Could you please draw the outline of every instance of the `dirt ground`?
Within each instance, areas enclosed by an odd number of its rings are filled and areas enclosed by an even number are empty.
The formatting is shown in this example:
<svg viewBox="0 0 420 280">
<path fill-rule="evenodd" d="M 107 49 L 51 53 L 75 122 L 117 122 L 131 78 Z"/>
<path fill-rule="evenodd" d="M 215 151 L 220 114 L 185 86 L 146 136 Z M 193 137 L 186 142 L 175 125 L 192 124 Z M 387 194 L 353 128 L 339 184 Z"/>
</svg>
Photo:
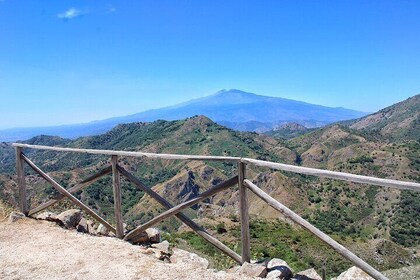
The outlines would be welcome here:
<svg viewBox="0 0 420 280">
<path fill-rule="evenodd" d="M 194 260 L 189 253 L 175 248 L 174 254 L 179 256 L 177 263 L 167 263 L 158 260 L 150 255 L 144 254 L 144 250 L 138 247 L 112 237 L 97 237 L 79 233 L 73 230 L 65 230 L 53 223 L 45 221 L 40 221 L 24 218 L 12 223 L 0 218 L 0 279 L 201 279 L 238 279 L 240 275 L 205 269 L 201 263 Z M 239 279 L 247 279 L 241 275 Z"/>
</svg>

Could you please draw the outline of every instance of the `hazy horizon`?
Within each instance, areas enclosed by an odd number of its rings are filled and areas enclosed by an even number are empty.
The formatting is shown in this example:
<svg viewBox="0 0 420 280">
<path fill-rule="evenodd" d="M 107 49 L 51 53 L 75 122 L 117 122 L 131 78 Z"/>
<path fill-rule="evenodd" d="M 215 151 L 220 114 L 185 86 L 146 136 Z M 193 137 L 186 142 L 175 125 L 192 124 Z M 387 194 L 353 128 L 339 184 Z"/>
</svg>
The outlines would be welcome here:
<svg viewBox="0 0 420 280">
<path fill-rule="evenodd" d="M 23 127 L 38 127 L 82 123 L 138 113 L 143 111 L 165 107 L 213 94 L 221 89 L 235 88 L 260 95 L 280 97 L 331 107 L 340 107 L 366 112 L 374 112 L 419 93 L 420 61 L 420 3 L 387 1 L 376 2 L 358 1 L 345 2 L 327 1 L 322 2 L 272 1 L 227 2 L 147 1 L 138 2 L 122 1 L 101 2 L 65 1 L 47 3 L 31 0 L 22 2 L 3 0 L 0 4 L 0 82 L 1 111 L 0 129 Z"/>
</svg>

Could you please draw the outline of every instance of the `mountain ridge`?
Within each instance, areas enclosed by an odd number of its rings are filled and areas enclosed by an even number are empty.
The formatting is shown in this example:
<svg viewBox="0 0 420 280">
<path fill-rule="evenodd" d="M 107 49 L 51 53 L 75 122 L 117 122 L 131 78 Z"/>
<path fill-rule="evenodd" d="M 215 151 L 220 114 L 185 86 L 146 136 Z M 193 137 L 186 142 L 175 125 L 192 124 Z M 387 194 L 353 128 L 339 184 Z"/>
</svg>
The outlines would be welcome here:
<svg viewBox="0 0 420 280">
<path fill-rule="evenodd" d="M 233 89 L 220 91 L 212 95 L 188 101 L 175 105 L 162 108 L 149 110 L 139 113 L 80 124 L 44 127 L 26 128 L 16 128 L 0 130 L 0 141 L 5 142 L 28 139 L 34 136 L 42 134 L 54 135 L 73 139 L 78 137 L 96 135 L 106 132 L 121 123 L 142 122 L 160 120 L 175 120 L 182 119 L 196 115 L 205 115 L 216 122 L 222 123 L 230 128 L 238 130 L 251 128 L 252 131 L 263 132 L 274 128 L 286 122 L 297 122 L 308 127 L 316 127 L 343 120 L 354 119 L 366 115 L 366 113 L 339 107 L 335 108 L 278 97 L 265 96 Z M 254 123 L 248 126 L 247 123 Z"/>
<path fill-rule="evenodd" d="M 240 132 L 221 126 L 205 116 L 196 116 L 185 120 L 122 124 L 102 135 L 69 140 L 48 136 L 35 137 L 25 142 L 42 144 L 42 142 L 68 147 L 89 148 L 166 153 L 238 156 L 371 176 L 410 181 L 420 181 L 419 142 L 403 139 L 393 142 L 367 130 L 357 130 L 342 124 L 333 124 L 289 140 L 278 139 L 250 132 Z M 396 259 L 401 257 L 410 262 L 411 253 L 399 245 L 410 247 L 419 245 L 420 239 L 413 233 L 420 217 L 418 213 L 419 194 L 406 191 L 393 190 L 300 175 L 292 173 L 261 169 L 248 166 L 247 177 L 272 196 L 328 234 L 335 234 L 358 248 L 352 248 L 365 259 L 385 269 L 395 267 Z M 192 161 L 170 161 L 139 158 L 121 157 L 120 164 L 127 170 L 174 204 L 178 204 L 210 188 L 216 184 L 236 174 L 236 165 L 231 163 Z M 83 154 L 60 153 L 27 149 L 26 155 L 64 186 L 72 185 L 97 170 L 109 165 L 109 157 Z M 198 212 L 191 208 L 184 211 L 192 218 L 197 217 L 208 228 L 213 229 L 205 222 L 214 219 L 214 227 L 220 223 L 227 232 L 216 236 L 234 247 L 233 238 L 239 232 L 237 226 L 227 226 L 237 219 L 238 199 L 238 188 L 233 188 L 211 198 L 198 206 Z M 144 223 L 160 211 L 156 203 L 122 179 L 124 221 L 130 226 Z M 106 176 L 76 195 L 85 203 L 112 221 L 113 217 L 112 198 L 112 176 Z M 251 195 L 250 212 L 253 221 L 263 218 L 270 222 L 257 221 L 252 228 L 258 227 L 253 240 L 258 241 L 270 232 L 264 231 L 267 226 L 276 231 L 285 226 L 269 225 L 279 216 L 272 209 Z M 54 190 L 29 172 L 28 177 L 31 183 L 28 188 L 34 204 L 54 194 Z M 0 194 L 14 204 L 16 188 L 11 175 L 14 169 L 14 163 L 10 161 L 8 174 L 0 175 Z M 320 265 L 324 258 L 331 258 L 317 249 L 293 252 L 287 259 L 293 261 L 293 256 L 303 259 L 310 255 L 310 261 Z M 254 252 L 270 256 L 279 254 L 288 248 L 271 238 L 266 240 L 273 245 L 273 250 L 267 251 L 264 245 L 253 244 Z M 375 252 L 383 249 L 379 238 L 387 238 L 386 246 L 398 251 L 397 255 L 388 252 L 381 256 L 381 263 L 377 262 Z M 165 230 L 179 230 L 179 223 L 169 221 L 160 226 Z M 405 102 L 393 108 L 396 114 L 405 107 Z M 280 242 L 292 242 L 294 234 L 289 230 L 287 239 Z M 9 148 L 10 159 L 14 159 L 13 149 L 6 145 L 4 149 Z M 356 237 L 371 241 L 353 241 Z M 334 267 L 344 266 L 334 260 Z M 187 234 L 182 234 L 183 238 L 194 238 Z M 301 128 L 292 125 L 285 128 Z M 410 111 L 415 111 L 415 107 L 410 106 Z"/>
</svg>

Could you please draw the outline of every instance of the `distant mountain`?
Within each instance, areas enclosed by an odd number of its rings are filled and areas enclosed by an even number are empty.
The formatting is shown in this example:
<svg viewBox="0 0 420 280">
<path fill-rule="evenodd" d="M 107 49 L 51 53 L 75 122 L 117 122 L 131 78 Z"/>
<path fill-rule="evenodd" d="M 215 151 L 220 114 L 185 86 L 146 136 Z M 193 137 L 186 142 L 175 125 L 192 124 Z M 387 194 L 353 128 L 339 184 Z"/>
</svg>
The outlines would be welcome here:
<svg viewBox="0 0 420 280">
<path fill-rule="evenodd" d="M 420 94 L 419 94 L 406 100 L 385 108 L 377 112 L 350 123 L 350 128 L 365 131 L 377 132 L 384 138 L 395 140 L 403 139 L 420 140 Z"/>
<path fill-rule="evenodd" d="M 176 105 L 159 109 L 150 110 L 136 114 L 82 124 L 58 126 L 54 127 L 22 128 L 0 130 L 0 141 L 13 141 L 26 139 L 40 134 L 55 135 L 67 138 L 76 138 L 82 136 L 97 135 L 105 132 L 119 124 L 135 122 L 146 122 L 158 120 L 177 120 L 198 115 L 204 115 L 217 122 L 236 130 L 264 132 L 270 130 L 288 122 L 296 122 L 307 127 L 319 127 L 333 122 L 358 118 L 366 115 L 366 113 L 342 108 L 334 108 L 276 97 L 263 96 L 234 89 L 220 91 L 215 94 Z"/>
<path fill-rule="evenodd" d="M 419 181 L 419 146 L 416 140 L 398 144 L 370 138 L 368 131 L 360 131 L 336 124 L 321 128 L 287 141 L 249 132 L 239 132 L 223 127 L 201 115 L 183 120 L 122 124 L 104 134 L 71 140 L 47 136 L 34 137 L 25 143 L 55 145 L 67 147 L 107 149 L 166 153 L 241 156 L 286 163 L 375 176 L 413 181 Z M 303 216 L 325 232 L 339 235 L 343 241 L 353 239 L 348 237 L 364 237 L 371 245 L 364 243 L 355 244 L 364 251 L 356 251 L 359 255 L 383 269 L 391 267 L 400 259 L 411 261 L 407 252 L 391 242 L 387 243 L 390 247 L 389 252 L 381 256 L 381 263 L 376 262 L 376 252 L 382 249 L 378 237 L 384 237 L 406 246 L 418 246 L 419 242 L 416 227 L 419 222 L 419 196 L 411 193 L 359 185 L 284 172 L 255 168 L 247 166 L 247 177 L 272 196 Z M 191 198 L 235 174 L 237 164 L 217 162 L 156 160 L 147 158 L 120 157 L 120 164 L 175 205 Z M 25 149 L 25 153 L 39 166 L 64 186 L 68 187 L 109 164 L 110 157 L 106 156 Z M 215 225 L 226 223 L 226 231 L 221 237 L 230 244 L 238 232 L 228 227 L 232 220 L 237 220 L 238 194 L 237 187 L 216 195 L 203 203 L 197 212 L 191 209 L 184 211 L 191 217 L 203 219 L 200 224 L 208 224 L 209 218 L 214 219 Z M 122 180 L 122 189 L 124 220 L 130 226 L 144 223 L 160 211 L 155 202 L 126 181 Z M 109 175 L 97 181 L 76 196 L 112 222 L 113 216 L 112 176 Z M 16 184 L 14 180 L 14 152 L 10 144 L 1 143 L 0 148 L 0 161 L 4 160 L 0 170 L 0 197 L 16 205 Z M 27 168 L 29 182 L 28 187 L 33 205 L 37 205 L 55 193 L 53 189 Z M 278 220 L 278 214 L 255 196 L 249 196 L 251 217 L 272 222 Z M 316 248 L 303 246 L 297 251 L 298 258 L 321 264 L 330 254 Z M 262 236 L 271 236 L 277 229 L 262 227 L 256 231 L 254 240 L 264 240 Z M 288 124 L 280 128 L 298 131 L 305 129 L 297 124 Z M 161 225 L 163 229 L 178 229 L 179 224 L 168 222 Z M 270 246 L 284 250 L 284 244 Z M 289 236 L 285 238 L 296 244 L 296 240 Z M 338 266 L 336 261 L 329 258 L 328 262 Z M 275 252 L 267 251 L 268 256 L 273 256 Z"/>
</svg>

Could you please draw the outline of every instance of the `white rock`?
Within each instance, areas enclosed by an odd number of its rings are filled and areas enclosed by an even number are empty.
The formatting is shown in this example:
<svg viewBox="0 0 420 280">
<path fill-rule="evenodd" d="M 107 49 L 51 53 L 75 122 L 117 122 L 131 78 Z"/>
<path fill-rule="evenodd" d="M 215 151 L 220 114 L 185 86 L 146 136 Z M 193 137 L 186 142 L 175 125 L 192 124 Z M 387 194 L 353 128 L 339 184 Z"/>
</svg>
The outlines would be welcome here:
<svg viewBox="0 0 420 280">
<path fill-rule="evenodd" d="M 103 224 L 99 224 L 98 228 L 97 229 L 97 234 L 103 235 L 105 236 L 109 235 L 109 231 Z"/>
<path fill-rule="evenodd" d="M 149 242 L 154 243 L 159 243 L 161 242 L 161 238 L 159 229 L 155 228 L 149 228 L 144 231 L 148 234 L 147 235 L 149 240 Z"/>
<path fill-rule="evenodd" d="M 302 271 L 294 275 L 295 276 L 291 279 L 296 279 L 301 280 L 299 279 L 312 280 L 322 280 L 321 276 L 316 272 L 314 268 L 312 268 L 304 271 Z"/>
<path fill-rule="evenodd" d="M 350 280 L 354 279 L 363 280 L 375 280 L 366 273 L 357 267 L 353 266 L 346 271 L 340 274 L 337 278 L 337 280 Z"/>
<path fill-rule="evenodd" d="M 166 241 L 164 241 L 160 243 L 156 243 L 151 245 L 152 248 L 154 248 L 158 249 L 164 253 L 167 254 L 171 253 L 170 252 L 169 248 L 170 246 L 169 242 L 165 240 Z"/>
<path fill-rule="evenodd" d="M 17 212 L 11 212 L 9 216 L 9 222 L 15 222 L 26 217 L 25 216 L 23 213 Z"/>
<path fill-rule="evenodd" d="M 47 212 L 43 212 L 37 215 L 36 218 L 37 219 L 51 221 L 56 221 L 57 219 L 57 215 L 55 213 L 46 211 Z"/>
<path fill-rule="evenodd" d="M 273 270 L 269 272 L 268 273 L 266 277 L 266 279 L 271 279 L 269 280 L 278 279 L 283 279 L 279 277 L 283 276 L 282 275 L 282 272 L 278 270 Z"/>
<path fill-rule="evenodd" d="M 80 221 L 82 217 L 82 211 L 77 209 L 70 209 L 59 214 L 56 218 L 62 223 L 64 227 L 69 228 L 74 228 Z"/>
<path fill-rule="evenodd" d="M 271 276 L 272 274 L 271 278 L 274 275 L 278 275 L 276 277 L 271 279 L 280 279 L 287 280 L 293 277 L 293 271 L 284 260 L 276 258 L 274 258 L 268 262 L 267 267 L 268 271 L 271 272 L 277 271 L 279 273 L 272 273 Z"/>
<path fill-rule="evenodd" d="M 265 277 L 267 274 L 267 268 L 264 266 L 257 264 L 253 264 L 246 262 L 245 262 L 238 271 L 241 275 L 242 274 L 252 277 Z"/>
<path fill-rule="evenodd" d="M 81 219 L 76 227 L 76 230 L 83 233 L 87 233 L 89 232 L 88 227 L 87 220 L 85 218 L 81 218 Z"/>
</svg>

